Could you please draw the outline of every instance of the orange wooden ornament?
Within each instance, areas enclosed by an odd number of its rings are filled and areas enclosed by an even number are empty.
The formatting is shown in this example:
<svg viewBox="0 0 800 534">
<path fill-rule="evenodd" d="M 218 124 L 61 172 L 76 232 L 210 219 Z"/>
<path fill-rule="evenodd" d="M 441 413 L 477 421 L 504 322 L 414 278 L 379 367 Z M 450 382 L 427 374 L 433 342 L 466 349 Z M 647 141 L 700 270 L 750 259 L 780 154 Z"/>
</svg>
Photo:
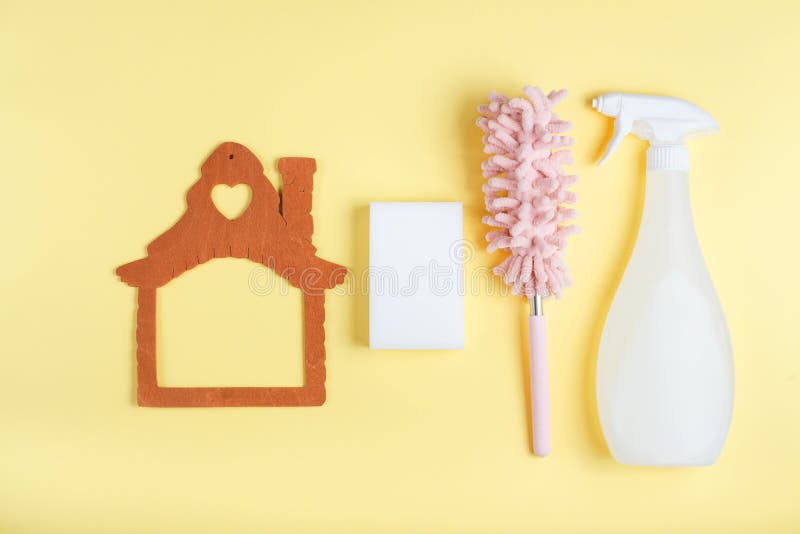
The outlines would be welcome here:
<svg viewBox="0 0 800 534">
<path fill-rule="evenodd" d="M 220 145 L 201 166 L 201 177 L 187 192 L 187 211 L 174 226 L 149 244 L 146 257 L 121 266 L 116 271 L 124 283 L 138 288 L 137 339 L 138 405 L 143 406 L 170 407 L 277 406 L 303 406 L 322 405 L 325 400 L 325 350 L 324 345 L 325 291 L 343 282 L 346 274 L 345 267 L 318 258 L 312 242 L 313 222 L 311 214 L 313 175 L 316 169 L 315 160 L 310 158 L 282 158 L 277 165 L 284 181 L 281 197 L 264 174 L 262 165 L 256 156 L 243 145 L 227 142 Z M 271 268 L 303 293 L 304 325 L 304 385 L 297 387 L 160 387 L 157 380 L 156 365 L 156 295 L 159 288 L 184 272 L 212 259 L 225 257 L 246 258 Z M 216 207 L 211 197 L 212 188 L 220 184 L 231 186 L 246 184 L 252 189 L 252 200 L 238 218 L 229 221 Z"/>
</svg>

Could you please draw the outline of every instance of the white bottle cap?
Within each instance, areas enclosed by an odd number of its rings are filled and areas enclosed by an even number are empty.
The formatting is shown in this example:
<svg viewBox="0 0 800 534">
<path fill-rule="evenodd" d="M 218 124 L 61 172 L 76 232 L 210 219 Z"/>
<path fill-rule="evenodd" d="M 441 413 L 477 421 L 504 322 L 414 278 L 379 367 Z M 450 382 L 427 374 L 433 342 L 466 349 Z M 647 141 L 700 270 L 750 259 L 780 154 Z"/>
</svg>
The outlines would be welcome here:
<svg viewBox="0 0 800 534">
<path fill-rule="evenodd" d="M 668 170 L 685 172 L 689 172 L 689 158 L 688 149 L 682 145 L 651 145 L 647 151 L 647 170 Z"/>
</svg>

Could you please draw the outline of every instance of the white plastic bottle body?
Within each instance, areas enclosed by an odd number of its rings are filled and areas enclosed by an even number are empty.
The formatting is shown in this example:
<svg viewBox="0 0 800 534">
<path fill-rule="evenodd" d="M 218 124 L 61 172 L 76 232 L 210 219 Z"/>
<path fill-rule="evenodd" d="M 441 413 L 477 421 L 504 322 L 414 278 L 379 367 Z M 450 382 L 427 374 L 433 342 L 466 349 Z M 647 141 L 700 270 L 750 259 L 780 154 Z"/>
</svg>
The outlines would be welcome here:
<svg viewBox="0 0 800 534">
<path fill-rule="evenodd" d="M 598 356 L 596 380 L 598 409 L 604 436 L 614 458 L 624 464 L 662 466 L 689 466 L 714 464 L 726 440 L 733 409 L 734 385 L 733 355 L 724 315 L 703 258 L 695 232 L 689 196 L 688 172 L 648 170 L 644 211 L 635 247 L 606 319 Z"/>
</svg>

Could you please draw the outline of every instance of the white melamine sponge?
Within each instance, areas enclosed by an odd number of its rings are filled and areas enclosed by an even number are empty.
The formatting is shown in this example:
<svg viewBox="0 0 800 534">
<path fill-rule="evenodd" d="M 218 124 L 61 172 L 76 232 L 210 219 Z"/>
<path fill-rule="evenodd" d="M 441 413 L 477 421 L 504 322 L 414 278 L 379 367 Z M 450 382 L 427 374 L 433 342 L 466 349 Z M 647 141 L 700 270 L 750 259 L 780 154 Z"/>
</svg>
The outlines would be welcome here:
<svg viewBox="0 0 800 534">
<path fill-rule="evenodd" d="M 370 348 L 375 349 L 462 349 L 464 345 L 464 288 L 462 206 L 460 202 L 378 202 L 370 204 L 369 316 L 370 320 Z"/>
</svg>

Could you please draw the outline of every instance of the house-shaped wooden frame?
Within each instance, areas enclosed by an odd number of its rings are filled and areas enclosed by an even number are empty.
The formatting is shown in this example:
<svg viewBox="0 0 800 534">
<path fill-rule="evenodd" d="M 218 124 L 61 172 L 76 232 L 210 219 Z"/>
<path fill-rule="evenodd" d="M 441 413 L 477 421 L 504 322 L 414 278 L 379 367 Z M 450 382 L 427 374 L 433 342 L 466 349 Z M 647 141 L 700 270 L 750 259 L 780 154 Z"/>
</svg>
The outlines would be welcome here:
<svg viewBox="0 0 800 534">
<path fill-rule="evenodd" d="M 285 406 L 322 405 L 325 399 L 325 350 L 324 345 L 325 291 L 343 282 L 346 274 L 345 268 L 317 257 L 312 241 L 313 221 L 311 214 L 313 177 L 317 165 L 311 158 L 282 158 L 278 165 L 283 181 L 281 197 L 265 175 L 261 163 L 251 151 L 238 143 L 226 142 L 219 146 L 202 165 L 200 178 L 187 192 L 187 210 L 177 223 L 147 246 L 147 257 L 118 267 L 116 272 L 126 284 L 138 288 L 137 353 L 138 405 L 143 406 L 178 407 L 243 406 Z M 225 257 L 246 258 L 271 268 L 303 293 L 304 337 L 304 385 L 297 387 L 160 387 L 157 380 L 156 349 L 156 295 L 159 288 L 184 272 L 212 259 Z M 230 220 L 217 210 L 210 193 L 217 184 L 233 186 L 245 183 L 252 189 L 252 201 L 238 218 Z M 262 340 L 254 339 L 268 350 L 270 346 Z"/>
</svg>

